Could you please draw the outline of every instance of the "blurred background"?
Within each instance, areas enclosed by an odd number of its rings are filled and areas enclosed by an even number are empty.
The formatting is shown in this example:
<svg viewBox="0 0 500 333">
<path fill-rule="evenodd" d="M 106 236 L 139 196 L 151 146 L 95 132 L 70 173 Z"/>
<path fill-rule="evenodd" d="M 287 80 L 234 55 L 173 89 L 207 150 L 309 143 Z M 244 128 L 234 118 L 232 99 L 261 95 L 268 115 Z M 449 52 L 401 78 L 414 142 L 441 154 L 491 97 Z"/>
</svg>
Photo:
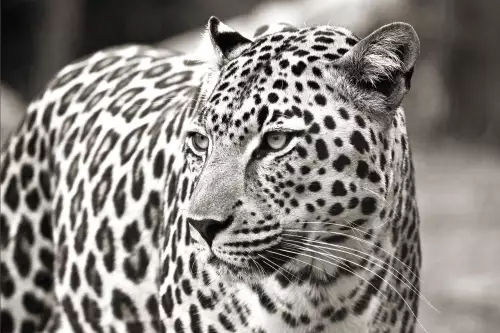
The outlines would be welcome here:
<svg viewBox="0 0 500 333">
<path fill-rule="evenodd" d="M 425 303 L 421 304 L 420 319 L 429 333 L 499 332 L 500 322 L 500 216 L 500 118 L 500 1 L 482 0 L 272 0 L 1 0 L 1 142 L 21 119 L 27 103 L 38 93 L 52 76 L 67 63 L 104 47 L 127 43 L 153 44 L 180 51 L 191 51 L 196 45 L 203 27 L 211 15 L 216 15 L 229 25 L 250 37 L 258 26 L 271 22 L 287 22 L 297 25 L 327 24 L 345 26 L 361 37 L 384 24 L 394 21 L 406 21 L 414 26 L 421 38 L 421 55 L 405 105 L 417 172 L 417 188 L 422 222 L 423 264 L 423 294 L 438 309 L 438 313 Z"/>
</svg>

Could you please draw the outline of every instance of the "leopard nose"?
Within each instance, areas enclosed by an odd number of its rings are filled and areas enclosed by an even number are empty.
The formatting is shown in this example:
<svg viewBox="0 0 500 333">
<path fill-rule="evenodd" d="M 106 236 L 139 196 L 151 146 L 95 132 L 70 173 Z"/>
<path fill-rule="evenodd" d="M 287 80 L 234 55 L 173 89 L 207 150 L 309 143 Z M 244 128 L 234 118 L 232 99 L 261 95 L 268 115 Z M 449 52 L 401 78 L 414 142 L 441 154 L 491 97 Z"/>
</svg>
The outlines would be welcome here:
<svg viewBox="0 0 500 333">
<path fill-rule="evenodd" d="M 227 219 L 226 221 L 220 221 L 212 219 L 204 219 L 196 220 L 188 217 L 187 222 L 195 228 L 211 248 L 213 241 L 217 234 L 228 227 L 231 222 L 231 219 Z"/>
</svg>

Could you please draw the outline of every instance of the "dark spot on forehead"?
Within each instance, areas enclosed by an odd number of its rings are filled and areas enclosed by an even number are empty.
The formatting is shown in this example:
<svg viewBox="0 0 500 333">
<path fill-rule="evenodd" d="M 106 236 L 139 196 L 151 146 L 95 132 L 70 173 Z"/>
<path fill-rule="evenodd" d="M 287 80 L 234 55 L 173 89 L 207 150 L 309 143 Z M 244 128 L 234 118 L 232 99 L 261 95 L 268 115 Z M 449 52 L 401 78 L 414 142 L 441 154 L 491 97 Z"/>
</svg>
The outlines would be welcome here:
<svg viewBox="0 0 500 333">
<path fill-rule="evenodd" d="M 273 72 L 273 71 L 270 65 L 267 65 L 264 70 L 265 74 L 268 76 L 272 76 Z"/>
<path fill-rule="evenodd" d="M 288 84 L 285 80 L 281 79 L 279 79 L 275 81 L 273 85 L 273 89 L 278 89 L 283 90 L 287 89 L 288 85 Z"/>
<path fill-rule="evenodd" d="M 258 57 L 258 60 L 262 61 L 266 61 L 270 59 L 271 58 L 271 54 L 270 53 L 266 53 Z"/>
<path fill-rule="evenodd" d="M 318 37 L 314 39 L 315 41 L 316 42 L 328 44 L 334 43 L 334 39 L 332 38 L 327 37 L 323 36 L 319 37 Z"/>
<path fill-rule="evenodd" d="M 318 134 L 320 132 L 320 128 L 319 126 L 316 122 L 314 123 L 313 123 L 309 129 L 308 133 L 314 134 Z"/>
<path fill-rule="evenodd" d="M 331 61 L 336 60 L 340 58 L 340 56 L 336 54 L 327 53 L 322 55 L 324 56 L 322 57 L 326 58 L 326 59 Z"/>
<path fill-rule="evenodd" d="M 304 50 L 298 50 L 294 52 L 293 53 L 294 56 L 303 57 L 309 54 L 311 52 Z"/>
<path fill-rule="evenodd" d="M 343 196 L 347 195 L 347 191 L 342 181 L 337 180 L 333 183 L 332 188 L 332 195 L 335 196 Z"/>
<path fill-rule="evenodd" d="M 304 116 L 304 120 L 306 125 L 310 124 L 314 119 L 314 117 L 312 113 L 307 110 L 304 110 L 303 114 Z"/>
<path fill-rule="evenodd" d="M 260 132 L 269 113 L 269 110 L 267 106 L 263 106 L 259 111 L 257 120 L 258 124 L 258 131 Z"/>
<path fill-rule="evenodd" d="M 328 47 L 324 45 L 313 45 L 311 48 L 316 51 L 324 51 L 328 49 Z"/>
<path fill-rule="evenodd" d="M 353 46 L 358 42 L 354 39 L 350 37 L 346 37 L 346 39 L 345 40 L 348 45 Z"/>
<path fill-rule="evenodd" d="M 296 146 L 298 147 L 296 149 L 300 157 L 305 158 L 308 156 L 307 151 L 304 147 L 300 146 Z"/>
<path fill-rule="evenodd" d="M 289 65 L 289 61 L 285 59 L 283 60 L 281 60 L 279 64 L 279 66 L 283 69 L 287 68 Z"/>
<path fill-rule="evenodd" d="M 338 50 L 337 48 L 337 52 L 342 55 L 346 53 L 348 50 L 349 49 L 343 48 L 339 48 Z"/>
<path fill-rule="evenodd" d="M 271 103 L 276 103 L 278 100 L 278 95 L 275 93 L 270 93 L 268 96 L 268 101 Z"/>
<path fill-rule="evenodd" d="M 281 40 L 284 39 L 284 36 L 280 34 L 276 34 L 278 35 L 274 35 L 270 40 L 272 42 L 276 42 Z"/>
<path fill-rule="evenodd" d="M 303 184 L 299 184 L 301 185 L 296 186 L 295 191 L 300 194 L 301 192 L 302 194 L 305 190 L 305 186 Z"/>
<path fill-rule="evenodd" d="M 314 36 L 335 36 L 336 34 L 335 32 L 331 31 L 330 31 L 319 30 L 314 33 Z"/>
<path fill-rule="evenodd" d="M 294 115 L 298 117 L 302 117 L 302 112 L 298 107 L 294 106 L 292 106 L 292 110 Z"/>
<path fill-rule="evenodd" d="M 316 147 L 317 155 L 319 160 L 324 160 L 328 158 L 329 156 L 329 154 L 327 146 L 324 140 L 322 139 L 317 139 L 316 142 L 315 149 Z"/>
<path fill-rule="evenodd" d="M 311 183 L 308 188 L 309 190 L 309 191 L 313 192 L 317 192 L 321 190 L 321 186 L 319 182 L 317 181 L 315 181 Z"/>
<path fill-rule="evenodd" d="M 296 76 L 300 76 L 303 72 L 307 66 L 306 65 L 303 61 L 299 61 L 297 64 L 292 66 L 292 73 Z"/>
</svg>

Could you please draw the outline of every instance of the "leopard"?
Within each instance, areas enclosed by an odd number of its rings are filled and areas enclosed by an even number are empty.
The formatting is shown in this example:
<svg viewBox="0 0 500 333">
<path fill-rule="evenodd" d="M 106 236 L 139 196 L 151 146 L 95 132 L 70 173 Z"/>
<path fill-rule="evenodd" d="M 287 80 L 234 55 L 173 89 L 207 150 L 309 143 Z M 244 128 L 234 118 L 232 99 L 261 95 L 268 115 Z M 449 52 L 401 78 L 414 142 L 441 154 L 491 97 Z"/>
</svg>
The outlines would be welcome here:
<svg viewBox="0 0 500 333">
<path fill-rule="evenodd" d="M 122 45 L 101 50 L 62 68 L 29 105 L 24 120 L 9 138 L 1 153 L 1 332 L 118 333 L 229 333 L 412 333 L 418 324 L 421 254 L 414 172 L 402 100 L 409 90 L 421 43 L 411 24 L 399 22 L 384 25 L 362 39 L 346 28 L 327 25 L 297 27 L 283 22 L 264 25 L 250 39 L 211 16 L 198 48 L 187 54 L 147 45 Z"/>
</svg>

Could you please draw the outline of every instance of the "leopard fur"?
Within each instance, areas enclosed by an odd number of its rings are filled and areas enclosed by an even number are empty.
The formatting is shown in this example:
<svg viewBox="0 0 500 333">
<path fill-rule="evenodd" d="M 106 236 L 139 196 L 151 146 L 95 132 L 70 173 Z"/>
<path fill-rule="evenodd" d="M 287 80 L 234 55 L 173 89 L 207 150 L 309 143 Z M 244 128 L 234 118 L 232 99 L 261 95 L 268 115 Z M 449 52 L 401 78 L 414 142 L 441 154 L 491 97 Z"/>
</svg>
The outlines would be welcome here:
<svg viewBox="0 0 500 333">
<path fill-rule="evenodd" d="M 101 51 L 65 67 L 30 105 L 25 120 L 3 148 L 1 158 L 1 331 L 5 333 L 34 331 L 86 333 L 151 332 L 331 333 L 336 332 L 405 333 L 414 332 L 418 309 L 421 258 L 414 176 L 401 101 L 408 90 L 419 46 L 415 32 L 408 24 L 396 23 L 383 27 L 361 40 L 346 29 L 328 26 L 297 28 L 283 23 L 260 28 L 252 41 L 211 17 L 202 49 L 188 56 L 148 47 L 127 46 Z"/>
</svg>

